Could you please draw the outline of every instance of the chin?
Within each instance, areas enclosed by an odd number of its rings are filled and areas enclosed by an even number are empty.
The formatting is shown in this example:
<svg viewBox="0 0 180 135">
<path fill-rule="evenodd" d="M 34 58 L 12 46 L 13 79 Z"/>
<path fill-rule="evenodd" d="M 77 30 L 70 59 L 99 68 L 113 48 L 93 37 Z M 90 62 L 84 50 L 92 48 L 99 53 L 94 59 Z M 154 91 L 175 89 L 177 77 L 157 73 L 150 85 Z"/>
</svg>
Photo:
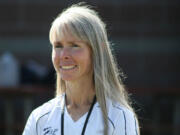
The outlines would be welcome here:
<svg viewBox="0 0 180 135">
<path fill-rule="evenodd" d="M 62 77 L 60 78 L 64 81 L 72 81 L 77 80 L 75 78 L 71 77 L 67 76 L 69 77 L 65 76 L 67 77 Z"/>
</svg>

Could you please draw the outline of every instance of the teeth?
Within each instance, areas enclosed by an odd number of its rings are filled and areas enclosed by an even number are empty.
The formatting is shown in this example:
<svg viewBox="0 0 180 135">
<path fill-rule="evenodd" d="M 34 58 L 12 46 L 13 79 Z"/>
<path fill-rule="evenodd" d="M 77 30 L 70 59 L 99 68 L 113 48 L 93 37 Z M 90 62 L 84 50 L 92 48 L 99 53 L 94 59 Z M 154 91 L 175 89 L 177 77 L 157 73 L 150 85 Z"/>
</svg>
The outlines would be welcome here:
<svg viewBox="0 0 180 135">
<path fill-rule="evenodd" d="M 71 69 L 75 67 L 76 66 L 61 66 L 62 69 Z"/>
</svg>

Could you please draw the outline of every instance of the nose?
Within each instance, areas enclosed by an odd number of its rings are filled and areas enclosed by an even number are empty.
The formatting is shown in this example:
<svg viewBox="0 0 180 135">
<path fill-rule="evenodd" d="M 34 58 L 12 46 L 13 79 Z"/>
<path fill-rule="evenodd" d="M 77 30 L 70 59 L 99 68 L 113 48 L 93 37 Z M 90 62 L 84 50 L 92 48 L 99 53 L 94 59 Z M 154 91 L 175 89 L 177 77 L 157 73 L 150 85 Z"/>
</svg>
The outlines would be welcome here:
<svg viewBox="0 0 180 135">
<path fill-rule="evenodd" d="M 60 58 L 63 60 L 69 59 L 71 55 L 70 56 L 70 52 L 69 48 L 63 48 L 60 53 Z"/>
</svg>

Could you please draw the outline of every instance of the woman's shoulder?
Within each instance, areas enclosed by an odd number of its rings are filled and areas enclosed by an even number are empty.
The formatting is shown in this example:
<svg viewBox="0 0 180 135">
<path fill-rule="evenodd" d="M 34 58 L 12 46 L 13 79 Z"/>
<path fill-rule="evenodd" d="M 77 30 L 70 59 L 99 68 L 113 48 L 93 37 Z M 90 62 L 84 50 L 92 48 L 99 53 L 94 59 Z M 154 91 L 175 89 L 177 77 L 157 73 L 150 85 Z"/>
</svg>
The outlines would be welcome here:
<svg viewBox="0 0 180 135">
<path fill-rule="evenodd" d="M 36 134 L 40 134 L 40 132 L 44 124 L 47 120 L 49 117 L 52 111 L 53 114 L 53 110 L 56 110 L 56 106 L 57 108 L 60 104 L 61 106 L 61 102 L 63 98 L 62 96 L 58 96 L 54 98 L 45 103 L 33 110 L 28 119 L 26 123 L 26 124 L 23 134 L 24 135 Z"/>
<path fill-rule="evenodd" d="M 46 102 L 32 111 L 31 115 L 33 115 L 33 117 L 37 120 L 45 115 L 49 114 L 53 109 L 53 108 L 57 107 L 60 103 L 62 98 L 61 96 L 58 96 Z"/>
<path fill-rule="evenodd" d="M 138 125 L 136 120 L 136 116 L 134 112 L 129 108 L 124 106 L 117 102 L 112 102 L 110 109 L 109 117 L 112 121 L 116 130 L 115 131 L 115 132 L 120 133 L 120 131 L 123 131 L 125 134 L 130 135 L 128 134 L 134 135 L 138 135 Z"/>
<path fill-rule="evenodd" d="M 50 112 L 53 107 L 53 105 L 56 101 L 58 99 L 54 98 L 50 100 L 51 101 L 46 102 L 32 111 L 32 115 L 33 115 L 35 119 L 37 119 Z"/>
<path fill-rule="evenodd" d="M 124 115 L 133 116 L 134 118 L 134 112 L 129 108 L 125 106 L 120 104 L 121 103 L 116 102 L 112 102 L 112 106 L 111 106 L 113 111 L 121 113 Z"/>
<path fill-rule="evenodd" d="M 113 114 L 125 115 L 132 117 L 134 117 L 134 113 L 133 110 L 132 110 L 129 108 L 125 106 L 120 104 L 120 103 L 116 101 L 108 100 L 108 102 L 109 110 L 108 108 L 110 115 L 112 112 L 114 117 L 115 116 L 117 115 L 115 115 Z"/>
</svg>

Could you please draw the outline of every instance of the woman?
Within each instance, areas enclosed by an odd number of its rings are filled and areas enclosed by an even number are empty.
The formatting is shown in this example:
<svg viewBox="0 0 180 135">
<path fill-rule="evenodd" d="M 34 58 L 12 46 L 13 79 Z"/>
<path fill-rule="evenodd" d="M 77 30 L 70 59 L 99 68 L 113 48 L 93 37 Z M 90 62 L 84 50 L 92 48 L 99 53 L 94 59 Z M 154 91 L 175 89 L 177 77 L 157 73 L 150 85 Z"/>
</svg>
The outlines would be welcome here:
<svg viewBox="0 0 180 135">
<path fill-rule="evenodd" d="M 57 84 L 56 97 L 50 101 L 39 107 L 32 112 L 28 120 L 24 130 L 23 135 L 90 135 L 138 135 L 139 133 L 138 122 L 135 114 L 129 103 L 127 94 L 121 80 L 114 60 L 109 47 L 110 45 L 108 41 L 106 32 L 105 25 L 94 10 L 87 6 L 76 4 L 63 11 L 54 21 L 52 24 L 49 35 L 52 46 L 52 61 L 57 74 Z"/>
</svg>

